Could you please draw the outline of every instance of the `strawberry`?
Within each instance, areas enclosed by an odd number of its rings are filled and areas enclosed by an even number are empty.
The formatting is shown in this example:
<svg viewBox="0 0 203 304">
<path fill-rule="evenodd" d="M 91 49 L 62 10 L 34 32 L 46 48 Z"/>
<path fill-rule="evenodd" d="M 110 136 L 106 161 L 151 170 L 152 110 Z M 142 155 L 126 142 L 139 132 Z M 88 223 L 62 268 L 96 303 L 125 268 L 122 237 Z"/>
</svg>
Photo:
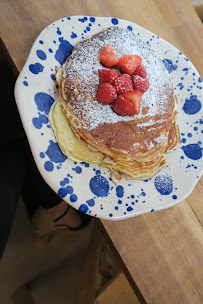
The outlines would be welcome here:
<svg viewBox="0 0 203 304">
<path fill-rule="evenodd" d="M 119 60 L 114 51 L 112 46 L 110 44 L 106 44 L 103 49 L 100 56 L 100 61 L 107 67 L 111 67 L 118 64 Z"/>
<path fill-rule="evenodd" d="M 100 72 L 100 83 L 108 83 L 112 84 L 114 80 L 120 76 L 120 74 L 119 73 L 112 70 L 110 70 L 102 69 Z"/>
<path fill-rule="evenodd" d="M 125 116 L 130 115 L 128 116 L 132 116 L 137 113 L 136 112 L 136 111 L 131 101 L 130 101 L 126 99 L 121 95 L 120 96 L 119 95 L 113 104 L 112 107 L 113 111 L 119 115 Z"/>
<path fill-rule="evenodd" d="M 119 65 L 122 71 L 127 74 L 132 75 L 138 67 L 142 66 L 141 65 L 142 60 L 140 56 L 136 55 L 123 55 L 119 60 Z"/>
<path fill-rule="evenodd" d="M 147 73 L 144 67 L 144 66 L 141 65 L 140 67 L 135 70 L 134 74 L 137 75 L 138 75 L 142 78 L 146 79 L 147 77 Z"/>
<path fill-rule="evenodd" d="M 101 102 L 106 103 L 108 104 L 113 102 L 117 96 L 117 93 L 115 87 L 108 83 L 102 83 L 99 87 L 97 93 L 97 100 Z"/>
<path fill-rule="evenodd" d="M 138 114 L 139 114 L 140 109 L 140 105 L 142 93 L 140 91 L 136 91 L 134 90 L 132 91 L 124 92 L 121 96 L 130 101 L 133 105 L 135 109 L 137 115 Z"/>
<path fill-rule="evenodd" d="M 128 91 L 133 90 L 133 82 L 131 76 L 130 76 L 127 74 L 122 74 L 122 75 L 114 80 L 113 84 L 117 91 L 117 93 L 118 95 Z"/>
<path fill-rule="evenodd" d="M 147 91 L 149 87 L 149 83 L 148 79 L 144 79 L 137 75 L 133 75 L 133 81 L 135 90 L 137 90 L 141 92 L 142 94 L 146 92 Z"/>
</svg>

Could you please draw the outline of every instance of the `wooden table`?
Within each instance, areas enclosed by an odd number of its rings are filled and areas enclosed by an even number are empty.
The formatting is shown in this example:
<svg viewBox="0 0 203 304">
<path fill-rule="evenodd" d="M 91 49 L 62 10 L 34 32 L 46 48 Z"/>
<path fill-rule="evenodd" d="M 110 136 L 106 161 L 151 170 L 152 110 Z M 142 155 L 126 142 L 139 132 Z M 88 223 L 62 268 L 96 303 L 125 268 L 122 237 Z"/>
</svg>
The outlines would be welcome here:
<svg viewBox="0 0 203 304">
<path fill-rule="evenodd" d="M 125 274 L 142 303 L 203 303 L 203 259 L 202 255 L 203 243 L 202 225 L 203 219 L 203 211 L 201 204 L 203 200 L 203 179 L 201 179 L 190 196 L 181 203 L 169 209 L 118 222 L 97 220 L 98 224 L 105 234 L 114 253 L 118 258 Z M 0 0 L 0 32 L 3 46 L 17 75 L 22 69 L 33 43 L 40 32 L 50 23 L 56 20 L 69 15 L 111 16 L 130 20 L 146 28 L 167 40 L 185 54 L 192 62 L 203 78 L 203 27 L 201 21 L 188 0 L 119 0 L 115 1 L 87 0 L 42 0 Z"/>
</svg>

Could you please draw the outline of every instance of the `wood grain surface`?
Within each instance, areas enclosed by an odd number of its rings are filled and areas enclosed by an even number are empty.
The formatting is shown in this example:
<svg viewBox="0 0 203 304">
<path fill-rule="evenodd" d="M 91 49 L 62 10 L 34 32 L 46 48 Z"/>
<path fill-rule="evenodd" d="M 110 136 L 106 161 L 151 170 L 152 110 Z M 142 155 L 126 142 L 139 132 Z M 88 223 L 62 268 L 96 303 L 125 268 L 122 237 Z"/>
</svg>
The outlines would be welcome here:
<svg viewBox="0 0 203 304">
<path fill-rule="evenodd" d="M 119 260 L 126 276 L 141 302 L 154 303 L 186 303 L 197 304 L 203 303 L 203 235 L 202 231 L 203 215 L 203 179 L 201 179 L 190 196 L 184 201 L 169 209 L 117 222 L 100 220 L 95 221 L 106 236 L 112 250 Z M 26 60 L 32 45 L 39 34 L 49 23 L 66 16 L 75 15 L 110 16 L 125 19 L 136 23 L 167 40 L 185 54 L 191 61 L 203 78 L 203 26 L 197 14 L 188 0 L 119 0 L 115 1 L 111 0 L 89 0 L 83 1 L 57 0 L 0 0 L 0 22 L 1 44 L 10 60 L 17 75 L 21 70 Z"/>
</svg>

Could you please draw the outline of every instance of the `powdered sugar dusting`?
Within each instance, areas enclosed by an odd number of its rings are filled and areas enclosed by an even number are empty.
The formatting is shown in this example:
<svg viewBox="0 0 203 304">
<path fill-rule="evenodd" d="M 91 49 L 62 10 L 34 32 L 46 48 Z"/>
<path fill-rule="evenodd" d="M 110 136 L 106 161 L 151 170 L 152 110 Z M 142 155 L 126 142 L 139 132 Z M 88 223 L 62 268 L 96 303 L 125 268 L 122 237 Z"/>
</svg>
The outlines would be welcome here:
<svg viewBox="0 0 203 304">
<path fill-rule="evenodd" d="M 66 87 L 70 94 L 67 98 L 75 110 L 78 116 L 83 122 L 83 127 L 90 130 L 95 128 L 100 124 L 110 124 L 125 121 L 138 120 L 145 118 L 145 124 L 139 124 L 140 127 L 153 125 L 153 117 L 157 115 L 161 116 L 168 113 L 171 101 L 171 95 L 173 92 L 172 86 L 170 82 L 168 73 L 158 56 L 153 52 L 147 44 L 143 42 L 136 36 L 132 32 L 115 27 L 112 27 L 78 44 L 73 54 L 68 58 L 66 68 Z M 148 91 L 142 95 L 140 114 L 132 116 L 120 116 L 113 112 L 111 105 L 105 105 L 100 103 L 95 99 L 99 84 L 99 72 L 103 67 L 100 62 L 99 58 L 103 48 L 108 42 L 112 45 L 118 57 L 128 54 L 135 54 L 141 56 L 143 65 L 146 69 L 150 85 Z M 143 114 L 141 110 L 145 108 L 149 108 L 147 114 Z"/>
</svg>

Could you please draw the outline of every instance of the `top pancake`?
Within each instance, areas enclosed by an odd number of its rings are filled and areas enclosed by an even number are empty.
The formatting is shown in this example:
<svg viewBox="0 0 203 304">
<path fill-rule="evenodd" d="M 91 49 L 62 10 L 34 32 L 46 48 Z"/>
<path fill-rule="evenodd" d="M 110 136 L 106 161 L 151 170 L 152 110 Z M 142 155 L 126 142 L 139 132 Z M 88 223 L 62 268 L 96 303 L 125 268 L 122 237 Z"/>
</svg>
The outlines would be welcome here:
<svg viewBox="0 0 203 304">
<path fill-rule="evenodd" d="M 176 105 L 173 88 L 167 71 L 160 58 L 143 42 L 134 34 L 130 31 L 115 27 L 111 27 L 79 43 L 75 48 L 72 55 L 69 57 L 63 67 L 62 76 L 60 82 L 60 94 L 66 105 L 64 112 L 68 117 L 70 123 L 81 137 L 102 152 L 109 155 L 115 159 L 126 160 L 149 161 L 159 156 L 167 151 L 168 143 L 168 134 L 176 118 Z M 139 115 L 129 116 L 120 116 L 113 112 L 111 105 L 103 104 L 97 101 L 96 96 L 99 84 L 99 71 L 104 68 L 100 61 L 100 55 L 103 48 L 107 43 L 111 44 L 116 53 L 119 58 L 125 54 L 133 54 L 141 56 L 143 65 L 146 69 L 150 85 L 148 90 L 142 96 L 140 111 Z"/>
</svg>

